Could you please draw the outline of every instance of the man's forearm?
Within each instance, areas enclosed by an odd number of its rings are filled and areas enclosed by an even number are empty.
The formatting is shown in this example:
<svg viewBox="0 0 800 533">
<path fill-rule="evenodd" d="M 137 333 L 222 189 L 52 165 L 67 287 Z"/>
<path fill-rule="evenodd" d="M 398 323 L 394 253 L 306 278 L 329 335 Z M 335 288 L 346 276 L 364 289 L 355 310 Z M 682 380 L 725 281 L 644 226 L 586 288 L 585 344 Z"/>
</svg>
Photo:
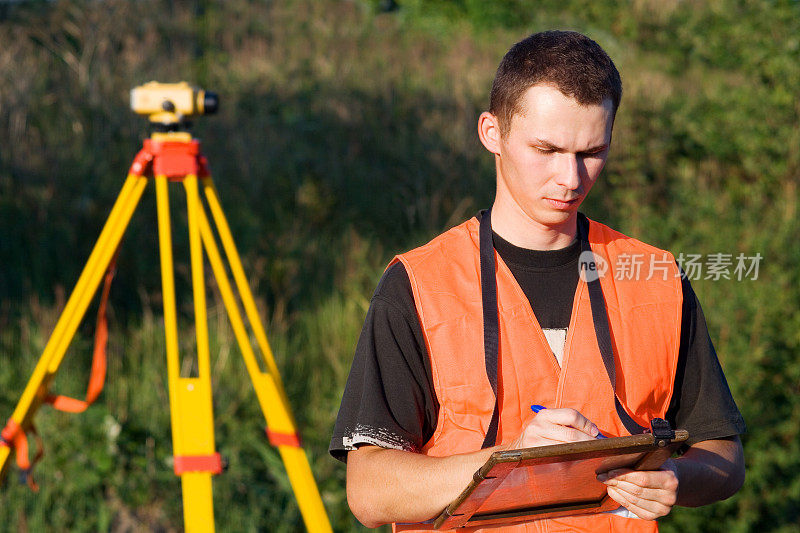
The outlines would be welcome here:
<svg viewBox="0 0 800 533">
<path fill-rule="evenodd" d="M 733 495 L 741 486 L 744 480 L 744 461 L 741 443 L 737 436 L 726 439 L 718 439 L 700 442 L 694 445 L 681 457 L 674 460 L 679 481 L 676 505 L 691 507 L 697 507 L 725 499 Z"/>
<path fill-rule="evenodd" d="M 368 446 L 364 446 L 348 453 L 347 468 L 347 499 L 353 513 L 366 527 L 376 527 L 381 524 L 399 521 L 406 522 L 420 522 L 434 517 L 456 498 L 495 449 L 491 448 L 467 454 L 462 454 L 445 457 L 433 457 L 405 451 Z"/>
<path fill-rule="evenodd" d="M 545 410 L 528 423 L 517 438 L 502 445 L 469 453 L 438 457 L 372 446 L 363 446 L 348 453 L 347 468 L 347 498 L 353 514 L 365 525 L 371 527 L 390 522 L 420 522 L 434 517 L 456 498 L 494 451 L 523 448 L 593 439 L 598 435 L 597 427 L 576 410 L 567 408 Z"/>
</svg>

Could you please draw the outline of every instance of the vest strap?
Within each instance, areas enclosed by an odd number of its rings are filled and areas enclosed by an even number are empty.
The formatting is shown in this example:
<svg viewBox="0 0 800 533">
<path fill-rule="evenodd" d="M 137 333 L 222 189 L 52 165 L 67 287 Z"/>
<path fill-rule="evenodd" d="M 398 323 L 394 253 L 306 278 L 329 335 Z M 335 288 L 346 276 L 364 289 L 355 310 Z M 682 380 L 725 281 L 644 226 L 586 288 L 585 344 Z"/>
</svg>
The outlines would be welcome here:
<svg viewBox="0 0 800 533">
<path fill-rule="evenodd" d="M 495 403 L 492 415 L 483 444 L 481 449 L 495 446 L 499 422 L 499 403 L 498 386 L 499 318 L 498 309 L 495 252 L 492 239 L 491 218 L 491 209 L 481 211 L 479 232 L 480 266 L 484 338 L 485 364 L 487 376 L 495 397 Z M 598 272 L 588 238 L 588 220 L 579 212 L 577 227 L 578 238 L 581 243 L 580 269 L 587 283 L 596 338 L 601 355 L 612 387 L 617 415 L 630 434 L 640 434 L 650 430 L 639 425 L 627 412 L 622 405 L 616 393 L 616 374 L 613 348 L 605 301 L 599 279 Z"/>
<path fill-rule="evenodd" d="M 490 216 L 491 209 L 481 211 L 479 235 L 480 259 L 480 275 L 482 298 L 482 308 L 484 333 L 485 366 L 488 379 L 495 397 L 495 402 L 492 416 L 481 449 L 495 446 L 499 422 L 498 373 L 499 333 L 499 323 L 495 257 L 495 251 L 493 246 Z"/>
<path fill-rule="evenodd" d="M 649 430 L 636 423 L 622 405 L 616 393 L 616 375 L 614 355 L 605 301 L 602 290 L 598 272 L 588 238 L 588 220 L 580 213 L 578 219 L 578 237 L 581 242 L 581 249 L 580 266 L 583 276 L 587 283 L 594 327 L 598 345 L 614 394 L 615 407 L 618 416 L 627 430 L 631 435 L 644 433 Z"/>
</svg>

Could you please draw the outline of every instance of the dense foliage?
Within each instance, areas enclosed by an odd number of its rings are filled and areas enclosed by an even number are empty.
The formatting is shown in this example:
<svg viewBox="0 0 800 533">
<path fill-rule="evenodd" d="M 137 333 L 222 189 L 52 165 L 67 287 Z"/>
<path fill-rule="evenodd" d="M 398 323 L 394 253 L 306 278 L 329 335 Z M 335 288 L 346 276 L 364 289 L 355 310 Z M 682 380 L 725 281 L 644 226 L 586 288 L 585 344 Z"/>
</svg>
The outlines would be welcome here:
<svg viewBox="0 0 800 533">
<path fill-rule="evenodd" d="M 196 124 L 267 326 L 326 506 L 337 531 L 357 530 L 343 496 L 344 467 L 328 457 L 326 448 L 360 325 L 381 269 L 395 252 L 413 247 L 490 203 L 493 191 L 493 165 L 475 137 L 475 119 L 486 104 L 495 66 L 509 45 L 530 32 L 554 27 L 581 30 L 605 46 L 619 67 L 626 85 L 610 160 L 585 209 L 589 215 L 674 253 L 763 255 L 757 280 L 695 280 L 719 356 L 749 429 L 744 439 L 749 476 L 743 489 L 731 500 L 698 510 L 679 509 L 663 522 L 663 531 L 793 531 L 800 521 L 800 260 L 798 203 L 800 170 L 800 3 L 792 0 L 712 0 L 691 4 L 650 0 L 541 2 L 458 0 L 226 2 L 147 0 L 72 1 L 0 4 L 0 356 L 0 417 L 9 416 L 95 240 L 147 126 L 128 109 L 127 90 L 148 80 L 189 80 L 222 94 L 221 112 Z M 34 495 L 8 478 L 0 493 L 0 522 L 12 530 L 180 530 L 179 481 L 172 475 L 153 192 L 149 189 L 125 238 L 114 288 L 108 385 L 98 404 L 76 417 L 43 409 L 36 421 L 48 449 L 37 471 L 42 493 Z M 231 467 L 214 481 L 218 529 L 296 531 L 303 527 L 279 458 L 263 437 L 262 420 L 218 295 L 212 288 L 210 312 L 218 447 Z M 55 383 L 56 389 L 79 395 L 88 371 L 92 328 L 90 319 L 77 336 Z M 180 285 L 183 350 L 192 350 L 191 299 L 186 279 Z M 178 274 L 188 274 L 185 231 L 179 222 L 174 229 Z"/>
</svg>

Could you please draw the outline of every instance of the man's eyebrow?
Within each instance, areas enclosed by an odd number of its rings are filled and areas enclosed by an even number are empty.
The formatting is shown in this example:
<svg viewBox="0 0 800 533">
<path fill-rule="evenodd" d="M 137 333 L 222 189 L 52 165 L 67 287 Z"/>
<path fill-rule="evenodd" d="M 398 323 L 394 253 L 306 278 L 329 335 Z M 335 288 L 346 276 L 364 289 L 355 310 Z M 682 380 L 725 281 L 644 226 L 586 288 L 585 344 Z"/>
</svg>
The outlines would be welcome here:
<svg viewBox="0 0 800 533">
<path fill-rule="evenodd" d="M 541 146 L 549 150 L 560 152 L 564 151 L 564 149 L 546 140 L 537 138 L 534 140 L 534 144 Z"/>
<path fill-rule="evenodd" d="M 544 139 L 534 138 L 534 144 L 556 152 L 563 152 L 567 150 L 550 142 Z M 602 143 L 602 144 L 585 149 L 580 151 L 580 153 L 592 153 L 601 151 L 608 148 L 608 143 Z"/>
</svg>

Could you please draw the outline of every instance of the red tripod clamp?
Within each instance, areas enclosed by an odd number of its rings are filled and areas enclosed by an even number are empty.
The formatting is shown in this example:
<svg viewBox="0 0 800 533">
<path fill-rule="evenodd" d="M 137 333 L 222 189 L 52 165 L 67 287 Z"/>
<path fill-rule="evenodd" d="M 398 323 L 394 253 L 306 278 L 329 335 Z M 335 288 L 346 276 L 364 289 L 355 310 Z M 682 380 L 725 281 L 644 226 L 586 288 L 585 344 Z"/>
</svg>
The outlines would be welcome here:
<svg viewBox="0 0 800 533">
<path fill-rule="evenodd" d="M 195 175 L 201 178 L 209 176 L 206 157 L 201 153 L 201 142 L 195 138 L 188 141 L 172 140 L 159 140 L 151 138 L 144 140 L 143 147 L 135 157 L 129 172 L 134 175 L 151 177 L 155 175 L 163 175 L 172 181 L 181 181 L 188 175 Z"/>
</svg>

